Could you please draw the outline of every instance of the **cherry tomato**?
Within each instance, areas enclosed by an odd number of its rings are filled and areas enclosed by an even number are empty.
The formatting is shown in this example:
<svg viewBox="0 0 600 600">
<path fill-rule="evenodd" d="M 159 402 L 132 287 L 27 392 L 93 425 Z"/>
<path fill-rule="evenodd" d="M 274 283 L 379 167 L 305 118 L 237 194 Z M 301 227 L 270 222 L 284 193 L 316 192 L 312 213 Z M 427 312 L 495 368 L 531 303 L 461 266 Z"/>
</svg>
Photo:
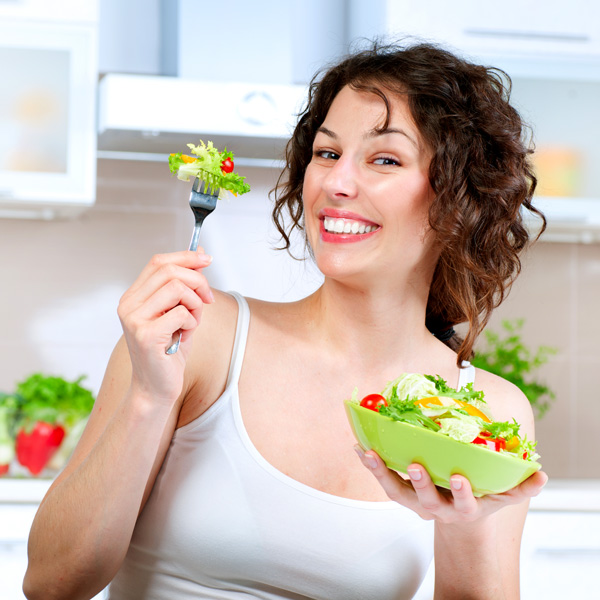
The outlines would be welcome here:
<svg viewBox="0 0 600 600">
<path fill-rule="evenodd" d="M 387 406 L 387 402 L 385 398 L 380 394 L 369 394 L 362 399 L 359 406 L 378 412 L 380 406 Z"/>
<path fill-rule="evenodd" d="M 229 173 L 233 172 L 234 168 L 234 163 L 229 157 L 222 162 L 221 166 L 221 170 L 225 173 Z"/>
</svg>

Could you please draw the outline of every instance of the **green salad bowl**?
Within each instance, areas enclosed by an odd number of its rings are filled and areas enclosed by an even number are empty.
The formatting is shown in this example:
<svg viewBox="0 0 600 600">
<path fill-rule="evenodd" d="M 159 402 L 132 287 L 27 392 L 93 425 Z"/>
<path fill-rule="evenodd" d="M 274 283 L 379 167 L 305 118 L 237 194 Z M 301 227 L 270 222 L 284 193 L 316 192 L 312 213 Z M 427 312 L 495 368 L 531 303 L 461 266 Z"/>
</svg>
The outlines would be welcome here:
<svg viewBox="0 0 600 600">
<path fill-rule="evenodd" d="M 374 450 L 390 469 L 405 473 L 410 464 L 417 463 L 426 468 L 436 486 L 450 489 L 449 479 L 452 474 L 464 475 L 470 482 L 474 495 L 479 497 L 489 494 L 498 494 L 514 488 L 541 468 L 540 463 L 493 451 L 478 445 L 461 442 L 430 430 L 394 420 L 346 399 L 345 404 L 346 412 L 355 436 L 363 450 Z"/>
</svg>

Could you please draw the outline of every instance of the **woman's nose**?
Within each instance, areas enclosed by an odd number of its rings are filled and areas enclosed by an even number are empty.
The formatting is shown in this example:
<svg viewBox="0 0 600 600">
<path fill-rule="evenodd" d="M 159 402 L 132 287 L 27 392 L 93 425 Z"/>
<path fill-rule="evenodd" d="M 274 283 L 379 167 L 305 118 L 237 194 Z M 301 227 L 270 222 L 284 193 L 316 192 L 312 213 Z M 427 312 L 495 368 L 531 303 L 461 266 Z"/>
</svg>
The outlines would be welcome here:
<svg viewBox="0 0 600 600">
<path fill-rule="evenodd" d="M 336 162 L 330 169 L 323 181 L 323 188 L 327 195 L 332 199 L 337 199 L 341 200 L 348 199 L 355 197 L 358 189 L 356 167 L 350 159 L 342 156 Z"/>
</svg>

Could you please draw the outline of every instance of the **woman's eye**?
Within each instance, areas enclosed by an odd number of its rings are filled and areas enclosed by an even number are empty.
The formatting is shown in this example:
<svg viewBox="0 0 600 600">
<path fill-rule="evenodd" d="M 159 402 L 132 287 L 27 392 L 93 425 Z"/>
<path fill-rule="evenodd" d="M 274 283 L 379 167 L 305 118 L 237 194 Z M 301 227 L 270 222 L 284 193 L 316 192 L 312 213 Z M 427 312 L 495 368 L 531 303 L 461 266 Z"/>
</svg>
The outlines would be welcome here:
<svg viewBox="0 0 600 600">
<path fill-rule="evenodd" d="M 390 157 L 380 157 L 372 161 L 375 163 L 373 164 L 382 165 L 386 165 L 399 166 L 400 164 L 397 160 Z"/>
<path fill-rule="evenodd" d="M 337 153 L 327 150 L 318 150 L 314 152 L 315 156 L 321 158 L 328 160 L 335 160 L 339 159 L 339 155 Z"/>
</svg>

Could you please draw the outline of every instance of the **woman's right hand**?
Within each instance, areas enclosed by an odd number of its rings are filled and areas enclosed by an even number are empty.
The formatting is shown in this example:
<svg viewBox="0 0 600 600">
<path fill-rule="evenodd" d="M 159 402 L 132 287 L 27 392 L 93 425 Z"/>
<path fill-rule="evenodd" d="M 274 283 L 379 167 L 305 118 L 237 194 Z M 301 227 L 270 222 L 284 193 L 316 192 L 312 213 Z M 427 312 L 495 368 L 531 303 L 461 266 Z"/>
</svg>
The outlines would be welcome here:
<svg viewBox="0 0 600 600">
<path fill-rule="evenodd" d="M 152 398 L 153 402 L 163 402 L 172 406 L 182 391 L 185 363 L 190 351 L 192 334 L 200 322 L 203 304 L 215 302 L 207 280 L 202 272 L 213 260 L 200 249 L 196 251 L 184 251 L 154 256 L 120 300 L 118 312 L 129 351 L 132 367 L 132 387 L 138 393 Z M 179 352 L 169 355 L 164 351 L 172 342 L 173 334 L 182 331 Z"/>
</svg>

